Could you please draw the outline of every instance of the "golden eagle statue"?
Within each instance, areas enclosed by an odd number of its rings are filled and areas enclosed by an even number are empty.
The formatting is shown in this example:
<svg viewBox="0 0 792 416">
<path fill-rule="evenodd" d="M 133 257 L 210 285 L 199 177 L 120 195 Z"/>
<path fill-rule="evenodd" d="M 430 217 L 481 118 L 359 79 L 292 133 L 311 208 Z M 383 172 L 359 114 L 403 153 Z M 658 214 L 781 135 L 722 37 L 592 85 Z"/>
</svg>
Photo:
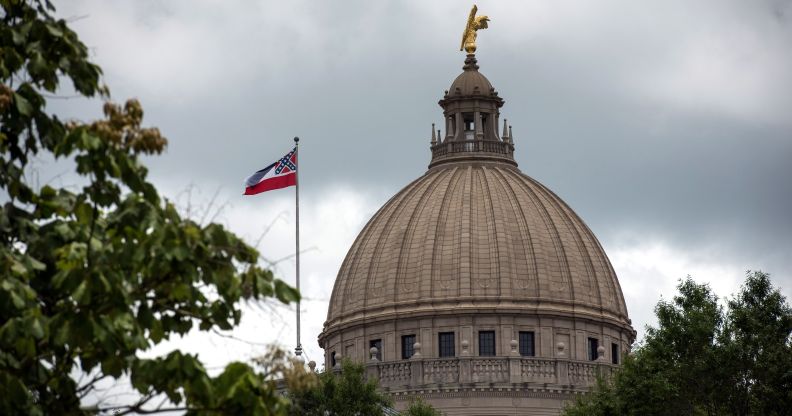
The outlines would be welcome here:
<svg viewBox="0 0 792 416">
<path fill-rule="evenodd" d="M 463 33 L 462 42 L 460 47 L 460 51 L 464 50 L 469 54 L 475 53 L 476 49 L 477 30 L 488 28 L 488 23 L 490 19 L 486 16 L 476 16 L 477 6 L 473 5 L 472 9 L 469 16 L 466 27 Z"/>
</svg>

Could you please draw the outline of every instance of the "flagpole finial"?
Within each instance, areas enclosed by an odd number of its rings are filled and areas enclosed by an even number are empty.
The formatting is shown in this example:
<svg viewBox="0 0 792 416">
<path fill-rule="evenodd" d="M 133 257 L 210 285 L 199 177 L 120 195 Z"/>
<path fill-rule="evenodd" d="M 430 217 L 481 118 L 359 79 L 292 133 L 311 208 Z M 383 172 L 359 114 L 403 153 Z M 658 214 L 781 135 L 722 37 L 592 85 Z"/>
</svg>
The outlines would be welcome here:
<svg viewBox="0 0 792 416">
<path fill-rule="evenodd" d="M 295 143 L 299 142 L 299 137 L 294 136 L 296 137 L 294 137 L 294 141 Z"/>
</svg>

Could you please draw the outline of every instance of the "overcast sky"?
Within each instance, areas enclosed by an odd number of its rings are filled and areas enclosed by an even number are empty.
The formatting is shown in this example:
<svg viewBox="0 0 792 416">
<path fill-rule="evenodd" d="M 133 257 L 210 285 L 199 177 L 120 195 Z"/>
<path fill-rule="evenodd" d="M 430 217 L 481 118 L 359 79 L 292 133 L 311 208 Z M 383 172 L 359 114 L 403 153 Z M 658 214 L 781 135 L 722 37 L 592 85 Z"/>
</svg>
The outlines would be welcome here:
<svg viewBox="0 0 792 416">
<path fill-rule="evenodd" d="M 736 292 L 747 269 L 768 271 L 787 296 L 792 293 L 792 7 L 789 1 L 763 0 L 535 1 L 478 1 L 479 12 L 491 16 L 490 28 L 478 34 L 480 68 L 507 102 L 501 112 L 513 126 L 517 160 L 523 172 L 548 186 L 574 208 L 600 239 L 618 274 L 634 325 L 641 335 L 660 296 L 672 297 L 677 280 L 691 274 L 697 281 L 710 283 L 721 297 Z M 471 4 L 457 1 L 262 1 L 78 1 L 61 2 L 59 10 L 90 48 L 116 101 L 137 96 L 146 110 L 145 125 L 158 126 L 171 142 L 165 155 L 147 160 L 152 179 L 167 197 L 204 208 L 218 191 L 211 215 L 254 244 L 272 223 L 258 248 L 272 261 L 293 254 L 293 188 L 242 198 L 243 179 L 290 150 L 293 136 L 301 136 L 301 220 L 303 255 L 304 318 L 303 341 L 309 359 L 322 360 L 317 341 L 338 267 L 361 227 L 388 198 L 427 169 L 431 123 L 443 121 L 437 102 L 461 69 L 465 55 L 457 50 Z M 195 335 L 159 347 L 154 354 L 176 347 L 198 352 L 211 367 L 260 353 L 263 343 L 276 342 L 293 349 L 294 327 L 288 309 L 280 317 L 249 307 L 242 326 L 235 334 L 253 344 Z M 101 102 L 53 99 L 51 110 L 87 121 L 100 116 Z M 285 259 L 275 267 L 280 277 L 293 282 L 293 260 Z"/>
</svg>

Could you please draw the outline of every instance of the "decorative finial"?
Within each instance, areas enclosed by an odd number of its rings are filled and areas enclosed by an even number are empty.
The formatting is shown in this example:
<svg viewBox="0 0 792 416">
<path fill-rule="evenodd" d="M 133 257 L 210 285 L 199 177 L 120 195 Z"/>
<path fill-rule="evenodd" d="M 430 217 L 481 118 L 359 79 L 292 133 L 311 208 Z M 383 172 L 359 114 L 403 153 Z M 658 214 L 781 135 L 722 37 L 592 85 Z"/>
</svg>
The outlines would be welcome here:
<svg viewBox="0 0 792 416">
<path fill-rule="evenodd" d="M 431 145 L 433 146 L 437 144 L 437 137 L 435 134 L 435 123 L 432 123 L 432 128 Z"/>
<path fill-rule="evenodd" d="M 477 6 L 473 4 L 467 23 L 466 27 L 463 33 L 462 42 L 460 47 L 460 51 L 464 50 L 469 54 L 475 53 L 476 49 L 476 44 L 477 30 L 488 28 L 488 23 L 490 19 L 486 16 L 476 16 Z"/>
<path fill-rule="evenodd" d="M 509 141 L 508 139 L 509 135 L 508 134 L 508 130 L 507 119 L 504 118 L 503 129 L 502 137 L 503 141 L 507 142 Z"/>
<path fill-rule="evenodd" d="M 513 126 L 509 125 L 509 136 L 510 142 L 514 143 L 513 142 L 513 138 L 512 127 Z"/>
<path fill-rule="evenodd" d="M 441 131 L 439 128 L 437 131 L 437 135 L 438 143 L 441 143 L 442 140 Z"/>
<path fill-rule="evenodd" d="M 420 342 L 415 342 L 413 345 L 413 349 L 414 351 L 412 356 L 411 359 L 420 359 L 421 357 L 421 346 Z"/>
</svg>

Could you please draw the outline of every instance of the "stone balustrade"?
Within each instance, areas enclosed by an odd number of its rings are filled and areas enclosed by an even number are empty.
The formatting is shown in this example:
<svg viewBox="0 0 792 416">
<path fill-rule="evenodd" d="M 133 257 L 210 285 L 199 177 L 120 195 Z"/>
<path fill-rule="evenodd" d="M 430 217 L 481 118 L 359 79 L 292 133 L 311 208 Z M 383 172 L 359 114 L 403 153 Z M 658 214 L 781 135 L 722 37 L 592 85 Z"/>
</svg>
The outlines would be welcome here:
<svg viewBox="0 0 792 416">
<path fill-rule="evenodd" d="M 468 141 L 450 141 L 438 144 L 432 147 L 432 152 L 433 158 L 437 158 L 443 156 L 456 153 L 480 152 L 493 153 L 509 156 L 513 156 L 514 147 L 512 144 L 500 141 L 484 140 L 470 140 Z"/>
<path fill-rule="evenodd" d="M 532 357 L 510 356 L 512 357 L 480 357 L 414 358 L 410 360 L 383 362 L 372 360 L 366 364 L 367 376 L 377 378 L 381 386 L 393 390 L 407 390 L 423 386 L 444 385 L 461 385 L 481 383 L 492 384 L 525 383 L 548 384 L 580 388 L 587 388 L 595 384 L 598 376 L 609 377 L 613 369 L 619 366 L 603 361 L 581 361 L 562 358 L 551 359 Z"/>
<path fill-rule="evenodd" d="M 557 373 L 556 362 L 555 360 L 541 359 L 520 359 L 520 378 L 523 380 L 529 380 L 539 382 L 555 382 Z"/>
<path fill-rule="evenodd" d="M 398 361 L 394 362 L 379 363 L 377 367 L 378 373 L 378 377 L 381 383 L 392 385 L 396 385 L 409 384 L 411 381 L 411 372 L 412 366 L 410 362 L 406 361 Z"/>
</svg>

